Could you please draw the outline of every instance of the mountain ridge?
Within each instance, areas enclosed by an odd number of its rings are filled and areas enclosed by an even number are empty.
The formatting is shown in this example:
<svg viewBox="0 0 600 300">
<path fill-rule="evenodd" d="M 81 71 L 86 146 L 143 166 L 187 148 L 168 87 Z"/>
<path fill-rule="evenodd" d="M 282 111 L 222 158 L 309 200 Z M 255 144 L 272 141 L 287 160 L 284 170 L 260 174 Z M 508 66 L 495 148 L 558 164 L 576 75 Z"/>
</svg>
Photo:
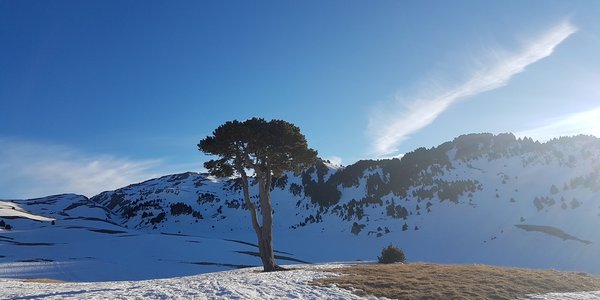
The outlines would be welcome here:
<svg viewBox="0 0 600 300">
<path fill-rule="evenodd" d="M 399 158 L 361 161 L 343 168 L 321 160 L 313 167 L 299 174 L 288 173 L 274 180 L 272 192 L 274 215 L 274 246 L 287 261 L 319 262 L 373 258 L 385 244 L 394 243 L 403 248 L 409 260 L 462 263 L 478 263 L 539 268 L 553 268 L 600 273 L 600 263 L 594 257 L 600 249 L 600 234 L 594 230 L 600 222 L 600 139 L 592 136 L 561 137 L 541 144 L 529 138 L 517 139 L 513 134 L 468 134 L 432 148 L 419 148 Z M 257 262 L 254 237 L 238 178 L 218 178 L 202 173 L 186 172 L 159 177 L 111 191 L 106 191 L 90 198 L 69 194 L 20 201 L 37 214 L 50 213 L 58 225 L 75 221 L 88 223 L 64 226 L 88 228 L 84 231 L 111 233 L 115 236 L 145 235 L 160 240 L 168 236 L 186 245 L 193 241 L 203 246 L 208 239 L 228 249 L 225 253 L 205 247 L 202 253 L 187 253 L 189 261 L 198 260 L 205 265 L 248 265 Z M 257 201 L 256 185 L 252 182 L 251 193 L 253 201 Z M 46 203 L 46 210 L 33 203 Z M 210 261 L 202 256 L 214 257 Z M 169 256 L 161 252 L 158 256 Z"/>
</svg>

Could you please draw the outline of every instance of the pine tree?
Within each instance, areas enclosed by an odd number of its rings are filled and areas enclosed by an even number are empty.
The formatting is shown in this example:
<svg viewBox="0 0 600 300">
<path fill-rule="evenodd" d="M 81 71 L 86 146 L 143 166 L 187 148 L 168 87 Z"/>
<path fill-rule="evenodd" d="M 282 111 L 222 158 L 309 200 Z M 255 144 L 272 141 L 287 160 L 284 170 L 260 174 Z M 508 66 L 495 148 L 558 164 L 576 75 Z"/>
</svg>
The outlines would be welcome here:
<svg viewBox="0 0 600 300">
<path fill-rule="evenodd" d="M 221 177 L 227 177 L 238 174 L 241 178 L 244 200 L 251 216 L 251 221 L 258 240 L 259 251 L 265 272 L 283 269 L 275 264 L 272 243 L 272 221 L 273 211 L 270 197 L 272 178 L 282 176 L 284 172 L 289 171 L 299 172 L 313 165 L 317 158 L 317 152 L 308 147 L 305 137 L 301 133 L 299 128 L 292 124 L 282 120 L 272 120 L 268 122 L 259 118 L 253 118 L 243 122 L 229 121 L 215 129 L 212 134 L 199 142 L 198 146 L 199 150 L 207 154 L 218 156 L 218 159 L 208 161 L 204 163 L 205 168 L 213 175 Z M 253 171 L 258 182 L 261 218 L 262 224 L 259 220 L 255 204 L 250 200 L 248 171 Z"/>
</svg>

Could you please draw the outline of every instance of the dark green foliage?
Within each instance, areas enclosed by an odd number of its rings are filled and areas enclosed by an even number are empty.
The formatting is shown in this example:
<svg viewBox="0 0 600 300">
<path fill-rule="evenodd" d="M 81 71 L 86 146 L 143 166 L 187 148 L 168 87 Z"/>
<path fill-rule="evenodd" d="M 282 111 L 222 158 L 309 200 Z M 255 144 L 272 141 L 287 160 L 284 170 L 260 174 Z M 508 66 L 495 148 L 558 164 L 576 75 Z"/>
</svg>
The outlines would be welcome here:
<svg viewBox="0 0 600 300">
<path fill-rule="evenodd" d="M 553 184 L 550 189 L 550 193 L 553 194 L 557 194 L 559 191 L 557 187 Z"/>
<path fill-rule="evenodd" d="M 582 205 L 581 204 L 576 198 L 573 198 L 571 202 L 570 203 L 570 207 L 573 209 L 577 208 Z"/>
<path fill-rule="evenodd" d="M 367 195 L 375 196 L 376 197 L 380 197 L 385 195 L 381 192 L 385 190 L 384 188 L 385 184 L 378 173 L 374 173 L 376 174 L 373 174 L 367 178 Z"/>
<path fill-rule="evenodd" d="M 305 137 L 300 133 L 300 129 L 294 125 L 282 120 L 272 120 L 268 122 L 259 118 L 254 118 L 241 122 L 236 120 L 229 121 L 215 129 L 212 134 L 199 142 L 198 149 L 208 154 L 219 156 L 219 159 L 212 160 L 205 162 L 204 166 L 213 175 L 220 177 L 228 177 L 242 169 L 256 168 L 261 171 L 268 172 L 275 177 L 279 177 L 286 171 L 298 172 L 308 167 L 315 162 L 317 151 L 308 148 Z"/>
<path fill-rule="evenodd" d="M 365 196 L 361 201 L 360 200 L 361 204 L 370 205 L 383 205 L 383 202 L 380 197 L 370 196 Z"/>
<path fill-rule="evenodd" d="M 431 176 L 422 176 L 421 172 L 433 166 L 450 167 L 450 162 L 446 154 L 451 144 L 445 143 L 436 148 L 428 150 L 425 148 L 419 148 L 406 154 L 400 159 L 395 158 L 390 160 L 383 160 L 381 165 L 384 174 L 389 175 L 389 181 L 379 193 L 385 195 L 391 191 L 396 195 L 402 197 L 407 197 L 406 192 L 411 185 L 431 185 L 432 183 L 423 180 L 430 180 Z"/>
<path fill-rule="evenodd" d="M 438 195 L 440 201 L 448 200 L 457 204 L 459 196 L 466 192 L 474 192 L 478 189 L 479 185 L 479 181 L 467 180 L 452 181 L 454 182 L 441 181 L 435 182 L 437 183 Z"/>
<path fill-rule="evenodd" d="M 426 188 L 423 187 L 413 190 L 412 196 L 421 199 L 432 199 L 436 190 L 432 188 Z"/>
<path fill-rule="evenodd" d="M 289 189 L 291 193 L 295 196 L 300 196 L 302 193 L 302 186 L 295 183 L 292 183 Z"/>
<path fill-rule="evenodd" d="M 122 203 L 125 199 L 125 195 L 116 193 L 115 193 L 111 195 L 111 199 L 107 206 L 107 208 L 111 209 L 112 210 L 116 206 Z"/>
<path fill-rule="evenodd" d="M 395 207 L 396 212 L 395 217 L 397 218 L 401 218 L 406 219 L 407 215 L 408 217 L 408 212 L 406 208 L 399 205 Z"/>
<path fill-rule="evenodd" d="M 198 204 L 211 203 L 218 199 L 214 194 L 210 193 L 203 193 L 199 194 L 197 201 Z"/>
<path fill-rule="evenodd" d="M 600 192 L 600 168 L 596 167 L 593 172 L 586 176 L 579 176 L 571 179 L 570 186 L 572 190 L 578 187 L 583 187 L 591 190 L 595 192 Z"/>
<path fill-rule="evenodd" d="M 393 218 L 406 218 L 409 214 L 407 209 L 404 207 L 400 205 L 395 205 L 395 203 L 393 199 L 392 201 L 386 208 L 386 212 L 387 216 L 389 216 Z"/>
<path fill-rule="evenodd" d="M 194 182 L 194 187 L 198 188 L 202 186 L 203 184 L 204 178 L 200 177 L 201 178 L 197 178 Z"/>
<path fill-rule="evenodd" d="M 338 187 L 328 183 L 323 182 L 321 178 L 316 182 L 312 180 L 310 171 L 316 169 L 312 168 L 302 173 L 302 181 L 304 188 L 304 194 L 311 198 L 311 202 L 318 204 L 324 207 L 328 207 L 336 204 L 339 200 L 341 196 L 341 192 L 336 188 Z"/>
<path fill-rule="evenodd" d="M 387 216 L 395 217 L 395 206 L 393 201 L 392 203 L 387 206 L 386 208 L 386 212 Z"/>
<path fill-rule="evenodd" d="M 405 255 L 403 251 L 399 248 L 391 244 L 381 250 L 381 256 L 378 256 L 378 262 L 381 263 L 387 264 L 391 263 L 404 262 L 405 260 Z"/>
<path fill-rule="evenodd" d="M 155 217 L 151 219 L 150 218 L 150 223 L 154 225 L 155 224 L 162 222 L 165 218 L 166 214 L 163 212 L 161 212 Z"/>
<path fill-rule="evenodd" d="M 122 215 L 123 216 L 127 218 L 131 218 L 135 216 L 140 210 L 155 209 L 161 209 L 160 201 L 156 200 L 151 200 L 153 201 L 143 201 L 133 202 L 136 204 L 131 206 L 126 206 L 123 208 Z"/>
<path fill-rule="evenodd" d="M 366 170 L 379 166 L 380 162 L 371 160 L 361 160 L 336 172 L 331 177 L 328 181 L 335 185 L 341 184 L 344 187 L 358 186 L 360 178 Z"/>
<path fill-rule="evenodd" d="M 273 178 L 273 180 L 272 189 L 277 188 L 284 190 L 287 185 L 288 177 L 287 175 L 283 175 L 283 176 L 277 178 Z"/>
<path fill-rule="evenodd" d="M 327 173 L 329 170 L 329 168 L 324 164 L 322 160 L 318 159 L 314 166 L 314 167 L 316 170 L 317 174 L 318 182 L 321 183 L 325 182 L 324 177 Z"/>
<path fill-rule="evenodd" d="M 6 224 L 4 220 L 0 220 L 0 228 L 4 228 L 6 230 L 11 230 L 12 228 L 12 226 L 7 223 Z"/>
<path fill-rule="evenodd" d="M 228 181 L 229 187 L 228 185 L 229 190 L 234 191 L 238 191 L 242 190 L 243 186 L 242 185 L 242 178 L 238 177 L 239 178 L 234 178 Z"/>
<path fill-rule="evenodd" d="M 533 201 L 534 206 L 536 207 L 538 211 L 542 210 L 545 207 L 549 207 L 555 204 L 556 204 L 556 200 L 550 197 L 535 197 Z"/>
<path fill-rule="evenodd" d="M 169 176 L 170 177 L 166 180 L 169 182 L 181 181 L 188 178 L 192 173 L 188 172 L 185 173 L 177 174 Z"/>
<path fill-rule="evenodd" d="M 123 210 L 122 215 L 126 218 L 131 218 L 135 216 L 137 211 L 135 207 L 127 207 Z"/>
<path fill-rule="evenodd" d="M 192 210 L 192 216 L 197 219 L 203 219 L 203 217 L 200 212 L 194 210 L 193 212 Z"/>
<path fill-rule="evenodd" d="M 240 209 L 238 208 L 242 207 L 242 204 L 237 200 L 230 200 L 232 201 L 227 200 L 226 199 L 225 204 L 228 208 Z"/>
<path fill-rule="evenodd" d="M 341 196 L 341 192 L 337 188 L 330 185 L 322 184 L 323 185 L 313 184 L 308 184 L 305 188 L 305 195 L 311 197 L 311 201 L 320 205 L 326 207 L 336 204 L 339 200 Z"/>
<path fill-rule="evenodd" d="M 359 223 L 354 222 L 352 227 L 351 229 L 351 233 L 355 234 L 353 235 L 358 235 L 366 225 L 362 224 L 357 224 Z"/>
<path fill-rule="evenodd" d="M 461 159 L 465 161 L 479 157 L 484 154 L 488 154 L 488 159 L 496 159 L 501 157 L 505 154 L 510 154 L 509 150 L 515 145 L 517 141 L 513 134 L 500 134 L 496 136 L 490 133 L 482 133 L 478 134 L 472 134 L 462 135 L 456 138 L 453 142 L 457 147 L 457 151 L 455 157 L 457 159 Z"/>
<path fill-rule="evenodd" d="M 526 152 L 530 153 L 551 152 L 552 146 L 543 146 L 559 142 L 555 140 L 543 145 L 529 138 L 523 139 L 517 139 L 511 134 L 471 134 L 461 136 L 452 141 L 430 149 L 420 148 L 405 155 L 400 159 L 387 159 L 375 161 L 360 161 L 337 171 L 328 180 L 323 182 L 322 175 L 326 172 L 318 170 L 323 166 L 316 166 L 311 171 L 303 174 L 303 185 L 305 189 L 305 194 L 313 199 L 313 203 L 325 206 L 331 206 L 337 204 L 339 200 L 335 197 L 337 193 L 333 187 L 346 187 L 357 186 L 361 179 L 366 179 L 366 196 L 362 199 L 357 199 L 357 206 L 350 205 L 336 210 L 346 212 L 345 219 L 350 219 L 359 215 L 358 210 L 359 206 L 378 203 L 382 197 L 391 193 L 401 198 L 414 198 L 422 200 L 437 198 L 443 201 L 450 201 L 456 203 L 463 195 L 467 194 L 472 198 L 475 192 L 483 188 L 477 180 L 462 180 L 452 181 L 436 179 L 435 175 L 441 175 L 454 166 L 450 162 L 450 158 L 468 160 L 486 157 L 490 160 L 512 155 L 518 155 Z M 594 189 L 600 190 L 600 170 L 585 177 L 572 179 L 571 186 L 584 186 Z M 394 216 L 396 208 L 388 205 L 386 209 L 388 216 Z M 457 149 L 454 157 L 448 157 L 448 153 L 452 154 L 452 148 Z M 413 189 L 411 195 L 406 195 L 410 187 L 418 187 Z M 585 142 L 598 143 L 595 139 L 587 140 L 582 138 Z M 369 175 L 364 174 L 370 171 L 376 171 Z M 502 178 L 508 183 L 507 175 Z M 430 209 L 430 204 L 425 208 Z"/>
<path fill-rule="evenodd" d="M 179 203 L 171 204 L 170 208 L 171 210 L 171 215 L 176 216 L 183 214 L 190 215 L 193 211 L 192 207 L 189 205 L 184 203 L 178 202 Z"/>
</svg>

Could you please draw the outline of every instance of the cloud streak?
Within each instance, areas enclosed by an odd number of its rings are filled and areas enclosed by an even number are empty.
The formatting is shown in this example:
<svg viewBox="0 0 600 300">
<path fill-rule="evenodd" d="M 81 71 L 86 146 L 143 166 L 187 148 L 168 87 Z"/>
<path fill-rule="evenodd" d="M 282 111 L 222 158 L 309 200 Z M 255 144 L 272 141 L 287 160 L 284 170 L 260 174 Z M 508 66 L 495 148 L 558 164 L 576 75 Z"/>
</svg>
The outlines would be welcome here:
<svg viewBox="0 0 600 300">
<path fill-rule="evenodd" d="M 522 131 L 515 133 L 516 136 L 521 137 L 530 137 L 536 140 L 545 141 L 561 136 L 572 136 L 582 134 L 587 134 L 600 137 L 600 116 L 600 107 L 598 107 L 587 111 L 575 113 L 556 119 L 536 128 Z"/>
<path fill-rule="evenodd" d="M 91 196 L 106 190 L 111 190 L 158 176 L 163 162 L 159 160 L 132 160 L 106 155 L 88 154 L 65 146 L 27 142 L 0 138 L 0 192 L 0 198 L 30 198 L 65 193 L 76 193 Z"/>
<path fill-rule="evenodd" d="M 552 54 L 555 48 L 578 29 L 569 22 L 563 21 L 540 36 L 531 40 L 519 53 L 499 57 L 496 62 L 471 74 L 465 82 L 452 88 L 441 90 L 433 95 L 426 96 L 422 94 L 417 95 L 413 100 L 404 105 L 398 106 L 401 98 L 397 95 L 395 108 L 386 107 L 374 110 L 370 116 L 369 127 L 369 133 L 373 141 L 373 152 L 379 156 L 392 154 L 398 151 L 397 147 L 413 133 L 430 124 L 454 103 L 460 100 L 488 91 L 499 88 L 507 84 L 513 76 L 524 71 L 526 67 Z M 498 52 L 494 51 L 494 55 L 498 56 Z"/>
</svg>

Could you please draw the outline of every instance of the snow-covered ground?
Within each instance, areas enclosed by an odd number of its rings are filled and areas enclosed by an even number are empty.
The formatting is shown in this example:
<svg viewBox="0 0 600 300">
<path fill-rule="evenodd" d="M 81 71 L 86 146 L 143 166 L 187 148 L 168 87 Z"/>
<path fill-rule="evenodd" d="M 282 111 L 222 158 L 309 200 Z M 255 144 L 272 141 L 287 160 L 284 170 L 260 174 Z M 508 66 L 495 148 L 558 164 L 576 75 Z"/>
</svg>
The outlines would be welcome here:
<svg viewBox="0 0 600 300">
<path fill-rule="evenodd" d="M 141 298 L 148 299 L 366 299 L 334 286 L 322 287 L 308 284 L 311 280 L 328 277 L 338 276 L 329 272 L 320 272 L 319 269 L 337 267 L 341 264 L 322 264 L 320 265 L 295 265 L 293 270 L 281 272 L 262 273 L 259 268 L 251 268 L 175 278 L 139 281 L 125 281 L 82 283 L 37 283 L 14 280 L 0 280 L 0 299 L 137 299 Z"/>
<path fill-rule="evenodd" d="M 77 283 L 46 283 L 26 282 L 19 280 L 0 280 L 0 299 L 150 299 L 378 299 L 372 296 L 360 297 L 348 290 L 339 288 L 335 285 L 325 286 L 319 286 L 308 284 L 313 280 L 323 278 L 340 276 L 334 273 L 319 271 L 325 268 L 334 268 L 346 265 L 341 263 L 333 264 L 305 265 L 291 266 L 293 270 L 281 272 L 264 273 L 260 272 L 260 268 L 250 268 L 174 278 L 137 281 L 121 281 Z M 542 295 L 532 295 L 522 300 L 549 300 L 567 299 L 580 300 L 600 299 L 600 291 L 596 292 L 568 293 L 554 293 Z"/>
<path fill-rule="evenodd" d="M 0 217 L 4 217 L 23 218 L 39 221 L 51 221 L 55 220 L 55 219 L 42 216 L 33 214 L 29 212 L 24 210 L 17 204 L 10 202 L 4 201 L 0 201 Z"/>
<path fill-rule="evenodd" d="M 600 299 L 600 291 L 595 291 L 593 292 L 567 293 L 552 293 L 541 295 L 531 295 L 524 299 L 533 300 L 595 300 Z"/>
</svg>

